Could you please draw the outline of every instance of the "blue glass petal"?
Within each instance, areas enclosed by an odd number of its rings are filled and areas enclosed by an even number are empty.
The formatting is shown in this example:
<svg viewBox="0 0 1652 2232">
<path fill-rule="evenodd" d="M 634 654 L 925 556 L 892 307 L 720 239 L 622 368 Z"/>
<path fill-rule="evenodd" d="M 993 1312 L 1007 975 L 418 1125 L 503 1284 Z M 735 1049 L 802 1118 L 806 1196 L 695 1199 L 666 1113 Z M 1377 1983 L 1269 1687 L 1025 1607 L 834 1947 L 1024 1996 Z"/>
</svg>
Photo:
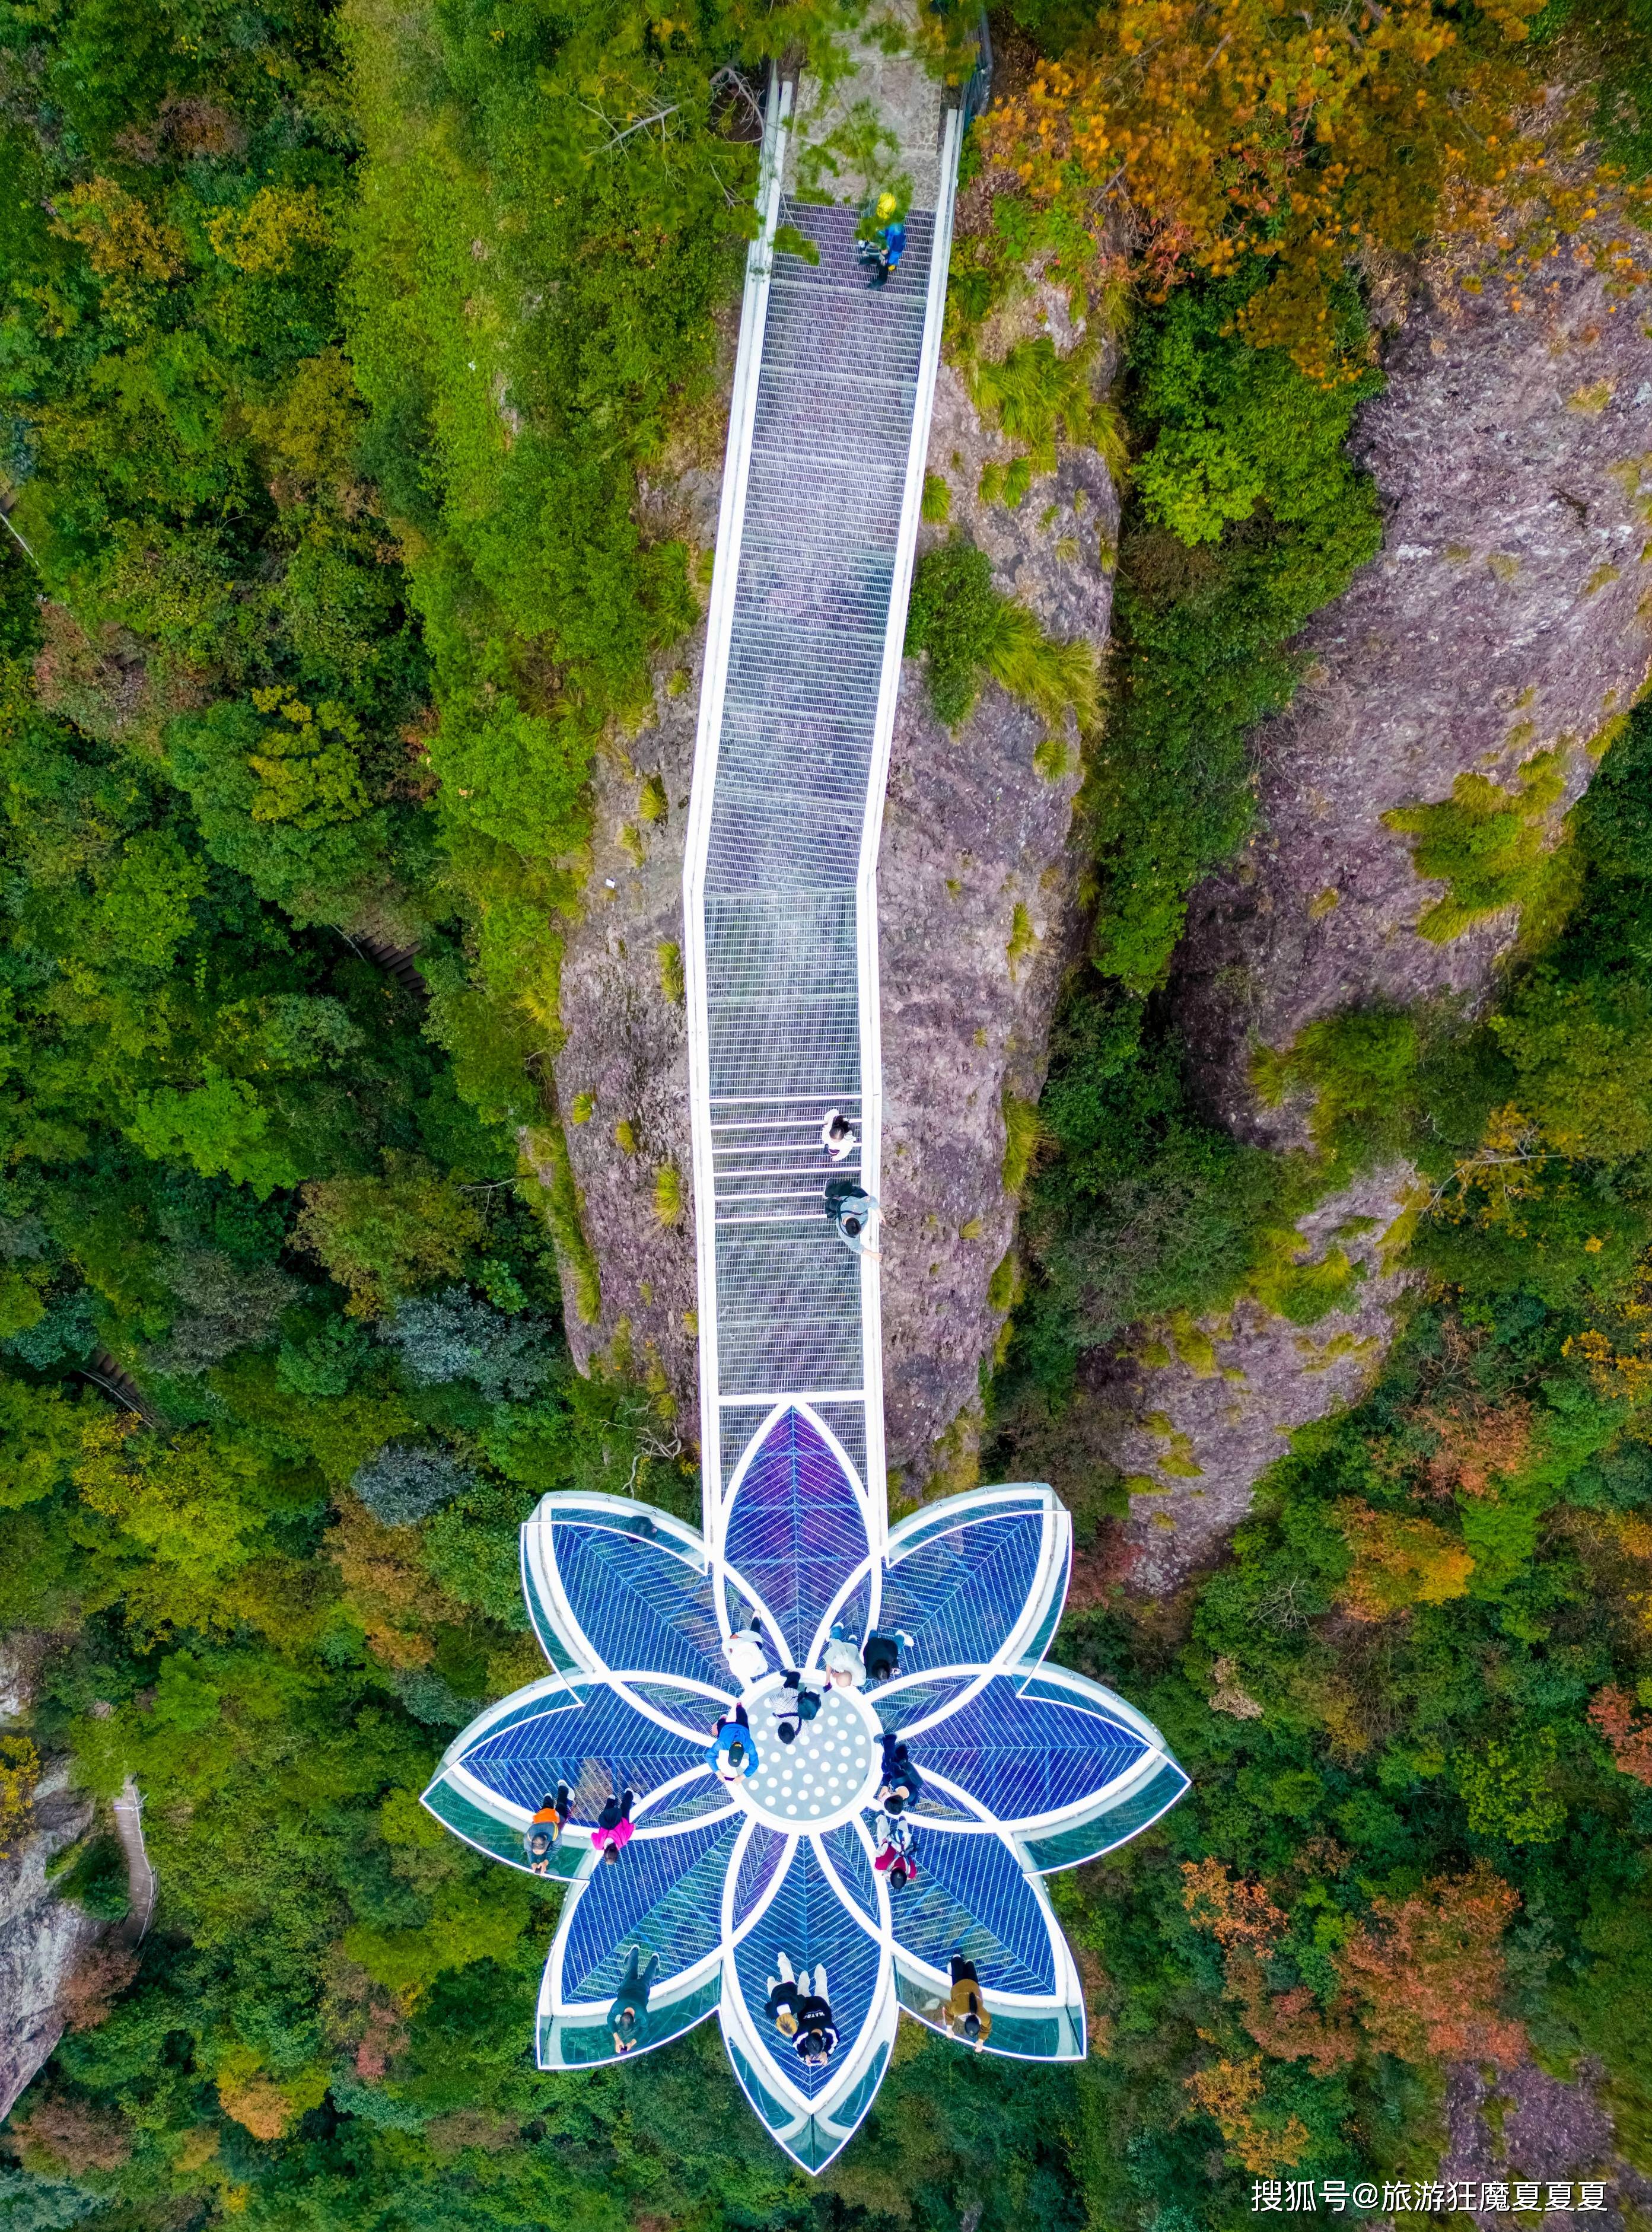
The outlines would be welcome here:
<svg viewBox="0 0 1652 2232">
<path fill-rule="evenodd" d="M 553 1950 L 553 1973 L 558 1976 L 558 2013 L 573 2005 L 612 2000 L 625 1970 L 626 1953 L 632 1945 L 659 1953 L 657 1989 L 715 1953 L 722 1943 L 721 1914 L 723 1880 L 744 1816 L 735 1814 L 660 1839 L 634 1836 L 615 1865 L 598 1864 L 567 1897 Z"/>
<path fill-rule="evenodd" d="M 447 1757 L 489 1789 L 531 1813 L 560 1780 L 570 1787 L 573 1822 L 591 1826 L 608 1796 L 631 1788 L 639 1801 L 664 1784 L 703 1764 L 704 1740 L 681 1728 L 663 1727 L 606 1685 L 597 1684 L 572 1705 L 549 1706 L 494 1726 L 488 1715 L 456 1742 Z"/>
<path fill-rule="evenodd" d="M 794 1408 L 776 1418 L 736 1483 L 723 1528 L 722 1554 L 766 1605 L 796 1666 L 807 1664 L 823 1617 L 849 1573 L 869 1555 L 869 1534 L 863 1506 L 853 1484 L 816 1424 Z"/>
<path fill-rule="evenodd" d="M 976 1963 L 983 1986 L 998 1990 L 1049 1995 L 1057 1988 L 1058 1969 L 1051 1937 L 1056 1926 L 1034 1878 L 1028 1877 L 1012 1847 L 989 1830 L 971 1833 L 921 1829 L 915 1840 L 916 1880 L 891 1902 L 896 1943 L 945 1973 L 950 1954 L 960 1951 Z"/>
<path fill-rule="evenodd" d="M 536 2028 L 536 2058 L 541 2069 L 584 2068 L 619 2060 L 606 2008 L 593 2003 L 567 2015 L 554 2015 L 547 2006 L 542 1991 Z M 675 1995 L 668 1989 L 651 1989 L 646 2032 L 632 2052 L 639 2054 L 668 2044 L 711 2014 L 720 2002 L 722 1979 L 720 1969 L 713 1969 L 708 1976 L 687 1981 Z"/>
<path fill-rule="evenodd" d="M 909 1739 L 912 1761 L 922 1775 L 944 1776 L 1005 1826 L 1072 1808 L 1097 1796 L 1143 1759 L 1150 1747 L 1138 1729 L 1105 1710 L 1110 1701 L 1098 1685 L 1088 1685 L 1088 1700 L 1045 1684 L 1045 1694 L 1027 1695 L 1018 1679 L 999 1675 L 930 1729 Z"/>
<path fill-rule="evenodd" d="M 741 1856 L 733 1904 L 733 1919 L 735 1929 L 742 1927 L 767 1891 L 787 1856 L 790 1839 L 754 1820 L 749 1839 Z"/>
<path fill-rule="evenodd" d="M 727 1694 L 732 1691 L 716 1612 L 713 1586 L 697 1537 L 667 1516 L 612 1499 L 612 1514 L 592 1508 L 602 1500 L 575 1496 L 545 1498 L 524 1529 L 524 1569 L 530 1606 L 554 1661 L 561 1651 L 589 1671 L 657 1672 L 713 1684 Z"/>
<path fill-rule="evenodd" d="M 820 1839 L 831 1870 L 843 1891 L 872 1930 L 882 1929 L 872 1860 L 856 1823 L 851 1822 L 823 1833 Z"/>
<path fill-rule="evenodd" d="M 882 1955 L 878 1945 L 846 1908 L 822 1865 L 813 1837 L 800 1838 L 786 1877 L 759 1918 L 735 1950 L 735 1965 L 748 2017 L 760 2036 L 768 2038 L 777 2060 L 802 2092 L 815 2099 L 836 2081 L 873 2008 Z M 822 2069 L 811 2069 L 766 2015 L 769 1978 L 779 1975 L 777 1955 L 785 1953 L 795 1971 L 824 1963 L 839 2044 L 832 2061 Z"/>
<path fill-rule="evenodd" d="M 1051 1491 L 1041 1488 L 981 1492 L 955 1500 L 956 1509 L 926 1507 L 891 1534 L 878 1625 L 887 1630 L 906 1630 L 914 1640 L 901 1651 L 904 1670 L 990 1664 L 1014 1638 L 1016 1660 L 1033 1659 L 1046 1647 L 1066 1589 L 1071 1528 Z"/>
</svg>

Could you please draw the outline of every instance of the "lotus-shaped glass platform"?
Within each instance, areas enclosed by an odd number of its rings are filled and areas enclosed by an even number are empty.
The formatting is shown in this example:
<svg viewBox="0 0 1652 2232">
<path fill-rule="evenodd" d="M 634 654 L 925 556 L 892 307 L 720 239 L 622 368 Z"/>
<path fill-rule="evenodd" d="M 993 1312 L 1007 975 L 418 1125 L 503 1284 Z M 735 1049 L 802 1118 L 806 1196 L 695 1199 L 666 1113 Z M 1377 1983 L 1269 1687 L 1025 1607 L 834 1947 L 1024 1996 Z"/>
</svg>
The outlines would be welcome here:
<svg viewBox="0 0 1652 2232">
<path fill-rule="evenodd" d="M 868 2111 L 887 2065 L 900 2008 L 939 2028 L 953 1954 L 974 1962 L 992 2024 L 986 2050 L 1021 2059 L 1076 2060 L 1086 2050 L 1080 1981 L 1040 1877 L 1114 1848 L 1168 1809 L 1188 1785 L 1152 1725 L 1104 1687 L 1043 1660 L 1065 1601 L 1072 1547 L 1068 1515 L 1047 1486 L 993 1487 L 922 1508 L 894 1528 L 820 1417 L 802 1403 L 778 1405 L 753 1437 L 726 1496 L 714 1500 L 706 1536 L 664 1513 L 614 1496 L 547 1496 L 522 1531 L 528 1610 L 554 1672 L 486 1711 L 450 1747 L 424 1802 L 463 1838 L 507 1863 L 525 1867 L 524 1833 L 542 1795 L 569 1786 L 572 1822 L 550 1865 L 570 1884 L 541 1990 L 537 2046 L 541 2067 L 569 2069 L 616 2058 L 609 2013 L 633 1947 L 658 1956 L 641 2047 L 660 2047 L 716 2010 L 738 2080 L 776 2141 L 811 2171 L 830 2162 Z M 894 1893 L 872 1861 L 884 1731 L 905 1741 L 923 1788 L 910 1815 L 916 1878 Z M 826 2064 L 807 2064 L 766 2012 L 781 1955 L 798 1970 L 824 1963 L 839 2042 Z M 834 1624 L 851 1636 L 904 1630 L 898 1674 L 872 1687 L 828 1688 L 821 1663 Z M 731 1785 L 706 1764 L 714 1728 L 744 1699 L 759 1769 Z M 824 1704 L 789 1748 L 776 1742 L 768 1703 L 787 1669 L 810 1675 Z M 634 1833 L 615 1865 L 603 1865 L 591 1834 L 605 1801 L 632 1790 Z M 743 1687 L 728 1670 L 724 1639 L 756 1622 L 770 1671 Z"/>
</svg>

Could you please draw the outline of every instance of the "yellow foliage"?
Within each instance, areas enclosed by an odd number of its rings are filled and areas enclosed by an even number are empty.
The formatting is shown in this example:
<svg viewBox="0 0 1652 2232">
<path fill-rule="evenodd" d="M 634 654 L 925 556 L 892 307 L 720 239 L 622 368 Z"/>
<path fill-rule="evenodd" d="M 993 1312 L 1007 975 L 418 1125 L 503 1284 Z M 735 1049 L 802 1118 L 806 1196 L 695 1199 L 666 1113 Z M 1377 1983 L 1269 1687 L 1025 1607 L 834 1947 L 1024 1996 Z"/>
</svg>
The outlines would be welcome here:
<svg viewBox="0 0 1652 2232">
<path fill-rule="evenodd" d="M 1241 313 L 1241 330 L 1256 347 L 1283 346 L 1306 376 L 1329 384 L 1357 373 L 1370 357 L 1366 341 L 1351 348 L 1340 335 L 1331 292 L 1352 257 L 1409 254 L 1429 234 L 1445 234 L 1513 257 L 1515 270 L 1551 250 L 1555 235 L 1593 216 L 1603 175 L 1556 160 L 1526 120 L 1541 106 L 1541 74 L 1521 49 L 1541 0 L 1485 0 L 1460 11 L 1438 0 L 1389 0 L 1328 15 L 1252 0 L 1121 0 L 1059 61 L 1041 62 L 1028 85 L 991 110 L 979 130 L 988 164 L 1036 204 L 1056 204 L 1101 259 L 1122 234 L 1135 241 L 1135 270 L 1157 295 L 1195 270 L 1224 276 L 1251 253 L 1270 259 L 1273 276 Z M 1597 262 L 1625 278 L 1636 264 L 1623 241 L 1610 240 L 1593 250 Z"/>
<path fill-rule="evenodd" d="M 1430 1521 L 1409 1515 L 1381 1513 L 1349 1498 L 1338 1502 L 1336 1512 L 1356 1562 L 1343 1584 L 1338 1601 L 1354 1619 L 1377 1622 L 1418 1603 L 1436 1604 L 1465 1595 L 1476 1561 L 1462 1542 Z"/>
<path fill-rule="evenodd" d="M 246 418 L 254 441 L 275 473 L 282 496 L 310 491 L 323 483 L 351 479 L 352 452 L 364 414 L 350 364 L 335 347 L 299 361 L 282 393 L 266 405 L 247 406 Z"/>
<path fill-rule="evenodd" d="M 256 2050 L 238 2045 L 230 2049 L 221 2060 L 216 2082 L 224 2112 L 256 2138 L 267 2142 L 281 2138 L 301 2116 L 324 2099 L 328 2080 L 326 2069 L 304 2071 L 277 2084 L 263 2072 Z"/>
<path fill-rule="evenodd" d="M 244 211 L 227 211 L 209 222 L 207 231 L 216 254 L 249 276 L 275 276 L 288 273 L 301 256 L 313 256 L 328 247 L 332 233 L 314 186 L 299 190 L 275 185 L 258 191 Z"/>
<path fill-rule="evenodd" d="M 183 269 L 184 241 L 176 228 L 152 217 L 145 204 L 111 179 L 100 176 L 74 188 L 59 204 L 52 230 L 60 237 L 74 240 L 86 250 L 93 272 L 106 282 L 163 283 L 178 276 Z"/>
<path fill-rule="evenodd" d="M 0 1736 L 0 1860 L 11 1859 L 10 1841 L 27 1826 L 39 1779 L 40 1762 L 36 1747 L 28 1737 L 22 1736 Z"/>
<path fill-rule="evenodd" d="M 1300 2162 L 1311 2138 L 1305 2125 L 1292 2112 L 1275 2125 L 1260 2121 L 1254 2112 L 1263 2095 L 1260 2054 L 1237 2064 L 1225 2058 L 1182 2080 L 1196 2107 L 1216 2122 L 1224 2140 L 1245 2170 L 1257 2176 L 1274 2176 Z"/>
</svg>

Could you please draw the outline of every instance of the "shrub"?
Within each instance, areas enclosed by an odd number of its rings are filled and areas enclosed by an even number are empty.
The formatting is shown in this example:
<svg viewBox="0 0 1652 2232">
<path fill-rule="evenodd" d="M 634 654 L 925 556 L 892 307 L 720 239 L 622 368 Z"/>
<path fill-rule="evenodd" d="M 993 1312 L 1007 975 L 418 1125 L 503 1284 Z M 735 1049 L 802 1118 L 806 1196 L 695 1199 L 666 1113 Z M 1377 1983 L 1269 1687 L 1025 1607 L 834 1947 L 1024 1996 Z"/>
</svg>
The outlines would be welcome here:
<svg viewBox="0 0 1652 2232">
<path fill-rule="evenodd" d="M 489 1401 L 526 1397 L 542 1383 L 551 1366 L 549 1329 L 541 1320 L 509 1315 L 456 1287 L 438 1295 L 403 1301 L 379 1329 L 379 1339 L 398 1350 L 403 1368 L 416 1385 L 438 1385 L 463 1378 L 475 1381 Z"/>
<path fill-rule="evenodd" d="M 411 1527 L 474 1484 L 474 1476 L 445 1452 L 421 1444 L 392 1444 L 385 1446 L 355 1474 L 352 1485 L 364 1504 L 385 1526 Z"/>
<path fill-rule="evenodd" d="M 1072 707 L 1083 727 L 1092 723 L 1098 716 L 1099 688 L 1093 648 L 1085 641 L 1060 645 L 1046 637 L 1033 615 L 993 588 L 991 562 L 975 545 L 957 535 L 923 556 L 915 574 L 904 646 L 908 657 L 929 656 L 929 692 L 937 717 L 949 727 L 959 727 L 974 708 L 984 673 L 1056 722 Z"/>
</svg>

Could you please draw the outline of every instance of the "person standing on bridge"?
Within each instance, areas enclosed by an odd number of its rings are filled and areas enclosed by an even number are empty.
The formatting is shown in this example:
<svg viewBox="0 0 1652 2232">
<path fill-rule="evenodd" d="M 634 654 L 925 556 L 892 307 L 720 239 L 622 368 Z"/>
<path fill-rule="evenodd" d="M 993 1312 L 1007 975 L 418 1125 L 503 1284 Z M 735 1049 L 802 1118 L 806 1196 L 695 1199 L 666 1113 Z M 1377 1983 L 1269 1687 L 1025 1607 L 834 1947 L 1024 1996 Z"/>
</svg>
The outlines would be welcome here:
<svg viewBox="0 0 1652 2232">
<path fill-rule="evenodd" d="M 734 1631 L 725 1640 L 722 1646 L 723 1653 L 731 1672 L 745 1689 L 763 1678 L 768 1669 L 761 1626 L 755 1619 L 749 1626 Z"/>
<path fill-rule="evenodd" d="M 871 1232 L 878 1213 L 878 1203 L 854 1181 L 846 1178 L 828 1179 L 825 1187 L 826 1210 L 839 1236 L 851 1250 L 878 1261 L 878 1250 L 871 1245 Z"/>
<path fill-rule="evenodd" d="M 618 1796 L 612 1794 L 603 1806 L 592 1837 L 593 1848 L 600 1851 L 604 1863 L 612 1865 L 617 1861 L 621 1850 L 634 1834 L 631 1816 L 634 1796 L 632 1790 L 626 1789 Z"/>
<path fill-rule="evenodd" d="M 807 1966 L 798 1972 L 798 1983 L 804 1995 L 797 2009 L 798 2031 L 794 2043 L 797 2054 L 806 2064 L 824 2067 L 838 2043 L 838 2034 L 829 2002 L 826 1973 L 823 1964 L 816 1963 L 812 1982 Z"/>
<path fill-rule="evenodd" d="M 821 1125 L 820 1135 L 823 1152 L 834 1162 L 841 1162 L 852 1152 L 856 1145 L 856 1137 L 851 1123 L 839 1109 L 833 1107 L 827 1111 Z"/>
<path fill-rule="evenodd" d="M 705 1753 L 706 1763 L 725 1784 L 733 1785 L 755 1773 L 760 1762 L 749 1726 L 747 1709 L 743 1703 L 735 1703 L 731 1715 L 720 1716 L 716 1725 L 713 1742 Z"/>
<path fill-rule="evenodd" d="M 640 1948 L 633 1945 L 629 1950 L 628 1964 L 608 2016 L 617 2055 L 632 2053 L 646 2036 L 648 2002 L 651 1982 L 658 1963 L 658 1953 L 650 1950 L 645 1967 L 639 1971 Z"/>
<path fill-rule="evenodd" d="M 897 213 L 897 198 L 887 191 L 878 197 L 872 216 L 874 228 L 859 242 L 858 250 L 860 260 L 871 267 L 871 286 L 883 288 L 904 256 L 906 243 L 905 228 Z"/>
<path fill-rule="evenodd" d="M 522 1839 L 531 1872 L 543 1875 L 547 1872 L 550 1858 L 560 1842 L 568 1817 L 571 1801 L 567 1784 L 560 1781 L 554 1795 L 544 1794 Z"/>
</svg>

